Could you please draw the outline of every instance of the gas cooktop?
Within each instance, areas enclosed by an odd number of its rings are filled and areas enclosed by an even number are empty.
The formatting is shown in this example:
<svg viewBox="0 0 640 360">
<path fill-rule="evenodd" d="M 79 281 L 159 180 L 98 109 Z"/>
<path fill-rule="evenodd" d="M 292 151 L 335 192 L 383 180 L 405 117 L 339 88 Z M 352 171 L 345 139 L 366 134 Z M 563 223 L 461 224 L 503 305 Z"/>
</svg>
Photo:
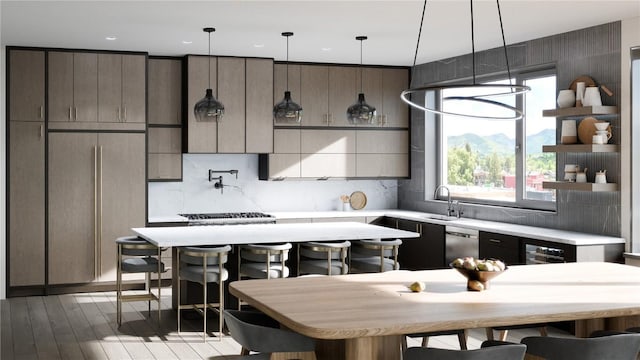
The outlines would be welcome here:
<svg viewBox="0 0 640 360">
<path fill-rule="evenodd" d="M 231 212 L 227 213 L 200 213 L 178 214 L 188 219 L 190 225 L 209 225 L 240 224 L 263 223 L 274 223 L 276 218 L 271 215 L 258 212 Z"/>
</svg>

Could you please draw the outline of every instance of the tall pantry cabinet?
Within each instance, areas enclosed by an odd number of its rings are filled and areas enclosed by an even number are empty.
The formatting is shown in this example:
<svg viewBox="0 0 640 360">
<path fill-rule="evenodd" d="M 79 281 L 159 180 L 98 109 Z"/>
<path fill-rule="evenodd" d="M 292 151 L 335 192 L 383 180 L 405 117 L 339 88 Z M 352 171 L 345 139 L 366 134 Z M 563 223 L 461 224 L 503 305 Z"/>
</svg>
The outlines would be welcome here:
<svg viewBox="0 0 640 360">
<path fill-rule="evenodd" d="M 9 256 L 8 280 L 9 286 L 43 286 L 45 282 L 45 144 L 45 52 L 36 50 L 13 50 L 7 53 L 9 90 L 8 102 L 9 108 L 7 123 L 8 137 L 7 141 L 8 179 L 7 203 L 8 202 L 7 226 L 8 258 Z"/>
<path fill-rule="evenodd" d="M 116 237 L 132 234 L 131 228 L 145 226 L 146 190 L 146 102 L 145 98 L 147 54 L 112 54 L 9 47 L 7 51 L 8 67 L 8 136 L 7 140 L 8 162 L 8 227 L 7 231 L 9 296 L 47 293 L 59 285 L 87 285 L 97 282 L 114 282 L 116 272 Z"/>
</svg>

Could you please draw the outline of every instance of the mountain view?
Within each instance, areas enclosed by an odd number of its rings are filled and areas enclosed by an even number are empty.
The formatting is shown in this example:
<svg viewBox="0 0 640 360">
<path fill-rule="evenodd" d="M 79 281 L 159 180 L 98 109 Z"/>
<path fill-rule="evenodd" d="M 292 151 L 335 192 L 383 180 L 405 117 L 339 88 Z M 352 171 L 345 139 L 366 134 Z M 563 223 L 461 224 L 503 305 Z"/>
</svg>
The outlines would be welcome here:
<svg viewBox="0 0 640 360">
<path fill-rule="evenodd" d="M 461 135 L 448 137 L 448 147 L 460 147 L 469 144 L 472 150 L 479 153 L 487 154 L 495 152 L 502 155 L 513 154 L 515 146 L 515 139 L 510 138 L 503 134 L 496 134 L 488 136 L 480 136 L 469 133 Z M 526 140 L 527 154 L 532 155 L 542 153 L 542 145 L 551 145 L 556 143 L 556 133 L 555 129 L 546 129 L 538 133 L 528 136 Z"/>
</svg>

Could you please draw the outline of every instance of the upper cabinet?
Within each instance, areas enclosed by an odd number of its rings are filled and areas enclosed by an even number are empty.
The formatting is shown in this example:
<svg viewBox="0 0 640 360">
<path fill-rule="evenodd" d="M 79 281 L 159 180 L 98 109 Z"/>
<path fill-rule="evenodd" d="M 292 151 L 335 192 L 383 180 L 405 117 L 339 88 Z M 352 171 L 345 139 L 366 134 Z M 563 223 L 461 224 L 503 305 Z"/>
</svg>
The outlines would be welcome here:
<svg viewBox="0 0 640 360">
<path fill-rule="evenodd" d="M 218 99 L 225 107 L 225 113 L 222 119 L 218 119 L 218 147 L 217 152 L 222 153 L 245 153 L 245 147 L 245 58 L 234 58 L 222 57 L 218 59 Z"/>
<path fill-rule="evenodd" d="M 187 59 L 187 137 L 186 152 L 193 153 L 248 153 L 271 152 L 273 148 L 272 104 L 273 92 L 273 63 L 271 59 L 249 59 L 234 57 L 210 57 L 189 55 Z M 195 104 L 202 99 L 209 84 L 215 97 L 225 106 L 224 116 L 217 122 L 197 122 L 193 112 Z"/>
<path fill-rule="evenodd" d="M 148 97 L 149 107 L 148 112 L 149 124 L 170 125 L 182 125 L 182 94 L 181 90 L 182 84 L 182 63 L 180 59 L 150 58 L 148 64 Z"/>
<path fill-rule="evenodd" d="M 76 52 L 59 52 L 53 51 L 48 53 L 48 87 L 50 128 L 59 129 L 112 130 L 144 130 L 146 118 L 146 55 L 136 55 L 105 54 Z"/>
<path fill-rule="evenodd" d="M 301 65 L 301 86 L 299 102 L 303 109 L 301 126 L 336 126 L 341 127 L 350 126 L 347 120 L 346 109 L 357 99 L 356 86 L 356 76 L 355 67 L 316 65 Z"/>
<path fill-rule="evenodd" d="M 151 57 L 148 61 L 148 93 L 149 113 L 147 173 L 149 181 L 182 181 L 182 58 L 155 58 Z"/>
<path fill-rule="evenodd" d="M 270 101 L 274 98 L 274 88 L 273 84 L 274 76 L 274 66 L 272 59 L 261 59 L 251 58 L 246 60 L 246 109 L 246 153 L 269 153 L 273 152 L 273 118 L 272 109 L 275 102 Z"/>
<path fill-rule="evenodd" d="M 357 85 L 359 90 L 360 80 L 360 75 L 362 72 L 362 87 L 367 103 L 376 108 L 376 115 L 374 122 L 371 126 L 387 127 L 408 128 L 409 109 L 408 105 L 401 100 L 400 93 L 409 87 L 409 70 L 402 68 L 379 68 L 365 67 L 357 71 Z"/>
<path fill-rule="evenodd" d="M 48 73 L 49 121 L 65 123 L 96 123 L 98 118 L 98 65 L 96 53 L 48 52 Z"/>
<path fill-rule="evenodd" d="M 44 121 L 45 77 L 45 56 L 43 51 L 19 50 L 12 50 L 9 54 L 9 62 L 10 66 L 9 79 L 9 121 Z"/>
<path fill-rule="evenodd" d="M 145 123 L 146 60 L 145 56 L 135 55 L 105 54 L 98 54 L 98 122 L 110 122 Z"/>
</svg>

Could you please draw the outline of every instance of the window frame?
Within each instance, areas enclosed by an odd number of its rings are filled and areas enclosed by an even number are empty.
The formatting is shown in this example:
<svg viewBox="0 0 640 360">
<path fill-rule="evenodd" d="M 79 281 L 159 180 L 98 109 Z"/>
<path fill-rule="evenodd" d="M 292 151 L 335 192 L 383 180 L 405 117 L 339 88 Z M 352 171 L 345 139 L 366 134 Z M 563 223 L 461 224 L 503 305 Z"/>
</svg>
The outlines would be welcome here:
<svg viewBox="0 0 640 360">
<path fill-rule="evenodd" d="M 517 208 L 544 211 L 557 211 L 557 199 L 553 201 L 534 200 L 525 198 L 525 184 L 526 144 L 526 130 L 525 94 L 516 95 L 515 105 L 525 114 L 523 119 L 515 120 L 515 156 L 516 188 L 515 201 L 511 202 L 453 196 L 452 199 L 469 204 L 492 206 L 507 208 Z M 436 127 L 436 185 L 447 185 L 447 171 L 444 167 L 447 163 L 447 151 L 444 147 L 446 143 L 443 139 L 444 135 L 443 126 L 443 115 L 433 113 Z M 557 82 L 557 72 L 554 66 L 541 69 L 511 72 L 511 76 L 514 84 L 522 85 L 528 80 L 550 76 L 556 76 L 556 96 L 558 87 Z M 477 78 L 479 83 L 503 80 L 508 78 L 507 73 L 500 73 Z M 425 101 L 434 103 L 438 110 L 442 110 L 442 90 L 434 91 L 433 97 L 430 102 L 427 94 Z M 433 200 L 447 200 L 440 194 L 434 194 Z M 466 81 L 460 80 L 449 84 L 460 84 Z M 557 167 L 557 155 L 556 158 L 556 175 L 558 174 Z M 429 197 L 429 192 L 424 193 Z"/>
</svg>

